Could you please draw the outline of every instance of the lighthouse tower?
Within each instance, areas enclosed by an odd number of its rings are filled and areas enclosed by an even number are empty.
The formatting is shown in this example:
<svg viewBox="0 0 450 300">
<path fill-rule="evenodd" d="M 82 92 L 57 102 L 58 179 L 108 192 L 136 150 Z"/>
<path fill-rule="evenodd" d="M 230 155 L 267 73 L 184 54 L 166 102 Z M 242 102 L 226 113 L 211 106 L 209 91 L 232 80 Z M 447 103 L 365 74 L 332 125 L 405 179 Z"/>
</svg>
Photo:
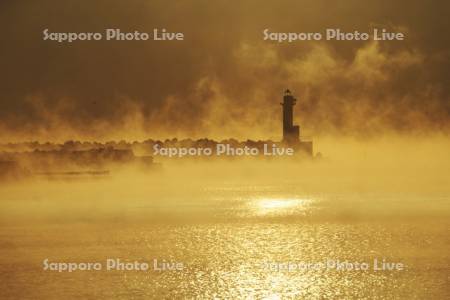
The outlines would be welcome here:
<svg viewBox="0 0 450 300">
<path fill-rule="evenodd" d="M 298 125 L 294 125 L 293 120 L 293 108 L 296 103 L 296 100 L 288 89 L 284 93 L 283 99 L 283 103 L 279 103 L 283 106 L 283 142 L 290 145 L 298 144 L 300 141 L 300 129 Z"/>
</svg>

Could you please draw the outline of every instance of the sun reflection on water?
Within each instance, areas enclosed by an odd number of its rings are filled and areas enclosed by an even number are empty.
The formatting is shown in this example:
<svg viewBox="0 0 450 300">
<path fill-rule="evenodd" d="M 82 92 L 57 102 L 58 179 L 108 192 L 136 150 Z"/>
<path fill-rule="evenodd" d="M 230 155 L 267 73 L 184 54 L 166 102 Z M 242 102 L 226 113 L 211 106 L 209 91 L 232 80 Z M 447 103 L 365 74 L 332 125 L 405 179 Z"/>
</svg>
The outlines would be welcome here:
<svg viewBox="0 0 450 300">
<path fill-rule="evenodd" d="M 272 294 L 274 295 L 271 295 L 262 299 L 266 300 L 278 300 L 282 298 L 278 295 L 276 294 Z"/>
<path fill-rule="evenodd" d="M 293 213 L 306 212 L 310 208 L 312 201 L 311 199 L 303 198 L 258 198 L 253 201 L 252 205 L 257 214 L 261 215 L 274 214 L 286 214 Z"/>
</svg>

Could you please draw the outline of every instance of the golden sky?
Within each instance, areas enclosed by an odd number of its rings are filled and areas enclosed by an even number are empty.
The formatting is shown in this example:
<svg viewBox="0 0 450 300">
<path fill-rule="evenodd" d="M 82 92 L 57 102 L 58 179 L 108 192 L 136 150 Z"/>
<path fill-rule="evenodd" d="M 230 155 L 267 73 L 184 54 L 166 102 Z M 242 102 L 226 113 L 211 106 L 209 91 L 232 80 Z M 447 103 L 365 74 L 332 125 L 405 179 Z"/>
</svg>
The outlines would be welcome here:
<svg viewBox="0 0 450 300">
<path fill-rule="evenodd" d="M 295 118 L 307 135 L 334 134 L 376 135 L 388 131 L 411 132 L 448 131 L 450 116 L 449 78 L 450 6 L 447 1 L 278 1 L 192 1 L 74 1 L 43 0 L 39 1 L 3 1 L 0 5 L 0 20 L 2 44 L 0 48 L 0 138 L 4 141 L 37 139 L 43 140 L 90 139 L 133 139 L 182 137 L 239 138 L 276 138 L 280 136 L 281 98 L 284 89 L 290 88 L 298 98 Z M 100 41 L 65 43 L 42 41 L 42 31 L 47 28 L 54 32 L 103 32 L 107 28 L 119 28 L 123 31 L 151 32 L 155 27 L 184 33 L 186 40 L 174 42 L 139 41 Z M 307 41 L 281 44 L 262 40 L 264 28 L 277 32 L 322 32 L 327 28 L 340 28 L 345 31 L 371 32 L 374 27 L 406 33 L 406 41 Z"/>
</svg>

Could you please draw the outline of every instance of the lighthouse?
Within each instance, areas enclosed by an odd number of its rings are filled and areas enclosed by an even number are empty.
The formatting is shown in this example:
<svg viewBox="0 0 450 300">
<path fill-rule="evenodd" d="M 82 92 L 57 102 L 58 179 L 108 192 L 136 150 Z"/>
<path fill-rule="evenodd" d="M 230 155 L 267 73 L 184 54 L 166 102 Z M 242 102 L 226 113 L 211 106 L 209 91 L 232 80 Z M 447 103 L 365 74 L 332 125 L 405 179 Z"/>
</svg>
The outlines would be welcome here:
<svg viewBox="0 0 450 300">
<path fill-rule="evenodd" d="M 283 108 L 283 142 L 290 145 L 298 144 L 300 141 L 300 129 L 298 125 L 294 125 L 293 116 L 293 109 L 296 103 L 296 100 L 291 93 L 289 89 L 287 89 L 284 94 L 283 98 L 283 102 L 279 104 L 281 104 Z"/>
</svg>

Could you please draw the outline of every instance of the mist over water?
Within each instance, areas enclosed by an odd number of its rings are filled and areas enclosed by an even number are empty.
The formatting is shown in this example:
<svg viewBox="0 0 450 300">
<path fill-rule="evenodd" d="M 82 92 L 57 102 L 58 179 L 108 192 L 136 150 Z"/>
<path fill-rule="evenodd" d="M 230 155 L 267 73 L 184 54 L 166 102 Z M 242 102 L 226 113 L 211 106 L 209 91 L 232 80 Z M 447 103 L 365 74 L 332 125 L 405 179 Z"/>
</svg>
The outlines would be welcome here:
<svg viewBox="0 0 450 300">
<path fill-rule="evenodd" d="M 64 1 L 45 0 L 39 3 L 5 3 L 2 7 L 0 24 L 4 31 L 5 46 L 0 49 L 0 60 L 5 70 L 0 76 L 0 82 L 3 92 L 0 96 L 0 138 L 8 141 L 39 140 L 61 141 L 65 138 L 84 140 L 136 139 L 170 137 L 202 137 L 252 139 L 271 138 L 278 135 L 281 116 L 279 102 L 285 89 L 289 88 L 299 100 L 295 115 L 312 135 L 334 132 L 339 134 L 378 135 L 382 129 L 397 132 L 449 131 L 449 42 L 445 34 L 450 21 L 440 15 L 450 7 L 446 1 L 425 2 L 418 0 L 352 2 L 343 4 L 326 1 L 248 1 L 231 6 L 227 3 L 187 1 L 181 4 L 164 1 L 142 1 L 127 3 L 118 0 L 97 3 L 77 9 L 78 1 Z M 104 32 L 109 26 L 126 31 L 148 32 L 157 29 L 185 33 L 186 39 L 182 42 L 171 43 L 90 41 L 66 45 L 42 40 L 42 31 L 47 28 L 52 32 Z M 372 32 L 375 28 L 404 33 L 407 37 L 403 42 L 351 41 L 317 41 L 283 44 L 262 40 L 265 27 L 272 32 L 320 32 L 338 27 L 345 31 Z M 49 7 L 57 13 L 49 17 Z"/>
<path fill-rule="evenodd" d="M 450 205 L 449 151 L 450 145 L 448 137 L 393 137 L 364 141 L 324 138 L 316 144 L 324 159 L 298 162 L 286 160 L 253 160 L 190 162 L 165 162 L 160 170 L 147 173 L 130 169 L 104 176 L 68 179 L 42 178 L 0 183 L 0 242 L 1 288 L 6 291 L 6 298 L 14 299 L 23 295 L 53 299 L 83 295 L 100 299 L 148 299 L 156 295 L 160 298 L 240 298 L 244 297 L 273 298 L 303 297 L 317 299 L 322 297 L 359 299 L 365 297 L 387 299 L 403 297 L 422 299 L 448 297 Z M 108 258 L 150 261 L 154 259 L 182 262 L 186 267 L 181 271 L 164 272 L 152 271 L 84 271 L 61 273 L 41 270 L 44 258 L 54 261 L 78 262 L 103 261 Z M 353 262 L 372 262 L 375 258 L 406 264 L 405 271 L 266 270 L 263 263 L 278 262 L 316 262 L 331 259 Z"/>
</svg>

